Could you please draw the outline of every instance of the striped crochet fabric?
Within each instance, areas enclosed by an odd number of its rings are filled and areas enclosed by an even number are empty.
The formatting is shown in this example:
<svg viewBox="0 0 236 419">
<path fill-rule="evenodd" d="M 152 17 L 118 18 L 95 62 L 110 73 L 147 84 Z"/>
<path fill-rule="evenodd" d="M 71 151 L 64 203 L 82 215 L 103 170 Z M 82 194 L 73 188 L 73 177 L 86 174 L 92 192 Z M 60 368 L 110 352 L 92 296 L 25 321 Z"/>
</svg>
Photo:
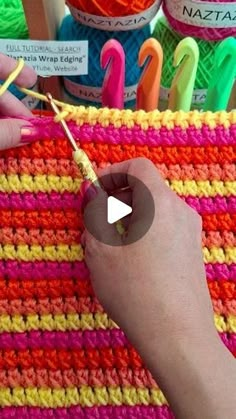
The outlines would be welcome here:
<svg viewBox="0 0 236 419">
<path fill-rule="evenodd" d="M 106 315 L 93 293 L 80 241 L 82 228 L 80 187 L 82 180 L 80 173 L 72 158 L 71 146 L 51 116 L 45 115 L 35 121 L 41 129 L 41 140 L 29 146 L 0 153 L 0 395 L 1 419 L 15 418 L 28 419 L 34 418 L 119 419 L 174 418 L 163 394 L 122 332 Z M 201 114 L 196 111 L 189 113 L 154 112 L 149 114 L 141 112 L 103 110 L 68 107 L 64 114 L 73 133 L 96 166 L 104 167 L 109 164 L 144 155 L 153 161 L 173 190 L 202 215 L 203 221 L 202 243 L 208 283 L 215 313 L 215 325 L 225 345 L 236 357 L 236 168 L 235 164 L 236 126 L 236 113 Z"/>
</svg>

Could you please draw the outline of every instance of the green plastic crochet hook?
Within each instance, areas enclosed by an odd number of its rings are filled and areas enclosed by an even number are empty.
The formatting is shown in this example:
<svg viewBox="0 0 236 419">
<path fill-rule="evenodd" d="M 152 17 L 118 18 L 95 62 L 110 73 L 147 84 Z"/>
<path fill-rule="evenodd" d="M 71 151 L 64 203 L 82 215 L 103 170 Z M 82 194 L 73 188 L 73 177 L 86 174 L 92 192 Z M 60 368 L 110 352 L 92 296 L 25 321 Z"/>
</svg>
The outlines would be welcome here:
<svg viewBox="0 0 236 419">
<path fill-rule="evenodd" d="M 199 59 L 199 49 L 197 44 L 195 40 L 191 37 L 187 37 L 180 42 L 177 47 L 174 54 L 174 66 L 178 68 L 177 72 L 173 80 L 172 85 L 170 91 L 169 100 L 169 104 L 168 108 L 173 111 L 181 110 L 187 112 L 190 110 L 198 65 Z"/>
<path fill-rule="evenodd" d="M 204 105 L 204 111 L 211 111 L 213 112 L 223 110 L 227 108 L 236 75 L 236 38 L 230 37 L 221 42 L 216 51 L 215 56 L 213 73 L 211 81 L 210 81 L 205 104 Z"/>
</svg>

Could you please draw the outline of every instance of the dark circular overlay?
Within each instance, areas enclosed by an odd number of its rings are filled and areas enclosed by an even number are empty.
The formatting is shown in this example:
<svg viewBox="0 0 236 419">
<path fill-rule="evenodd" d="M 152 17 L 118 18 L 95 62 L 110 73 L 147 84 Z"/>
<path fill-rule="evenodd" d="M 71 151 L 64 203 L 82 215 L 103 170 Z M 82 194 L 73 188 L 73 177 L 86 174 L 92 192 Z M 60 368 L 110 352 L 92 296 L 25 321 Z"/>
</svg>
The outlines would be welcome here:
<svg viewBox="0 0 236 419">
<path fill-rule="evenodd" d="M 128 175 L 127 185 L 131 185 L 131 187 L 127 186 L 122 188 L 114 189 L 109 195 L 114 197 L 125 204 L 129 205 L 132 209 L 132 213 L 113 224 L 108 224 L 108 196 L 106 192 L 106 185 L 110 184 L 111 175 L 107 175 L 99 178 L 101 185 L 104 185 L 104 191 L 98 193 L 95 199 L 91 199 L 94 195 L 94 184 L 89 187 L 84 197 L 85 204 L 89 202 L 84 211 L 84 223 L 86 228 L 95 239 L 109 246 L 123 246 L 132 244 L 143 238 L 147 233 L 152 225 L 155 214 L 155 207 L 154 200 L 150 191 L 146 185 L 140 180 L 132 176 Z M 127 179 L 127 175 L 122 173 L 112 174 L 112 181 L 114 185 L 120 185 L 122 180 Z"/>
</svg>

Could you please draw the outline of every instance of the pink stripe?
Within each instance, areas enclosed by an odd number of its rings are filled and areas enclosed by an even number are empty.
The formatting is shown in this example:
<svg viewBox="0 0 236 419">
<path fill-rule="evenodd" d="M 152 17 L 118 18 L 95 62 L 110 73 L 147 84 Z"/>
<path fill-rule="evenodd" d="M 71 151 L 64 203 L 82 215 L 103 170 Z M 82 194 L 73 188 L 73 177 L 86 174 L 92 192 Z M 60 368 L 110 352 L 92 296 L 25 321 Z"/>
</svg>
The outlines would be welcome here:
<svg viewBox="0 0 236 419">
<path fill-rule="evenodd" d="M 105 127 L 98 123 L 93 125 L 88 124 L 78 125 L 74 122 L 69 122 L 70 128 L 75 137 L 80 139 L 81 144 L 94 142 L 99 144 L 116 145 L 132 144 L 135 145 L 144 145 L 149 147 L 164 146 L 189 146 L 193 147 L 214 145 L 219 146 L 227 146 L 236 144 L 236 125 L 230 125 L 227 129 L 220 125 L 213 129 L 207 125 L 203 125 L 202 130 L 192 126 L 186 129 L 182 129 L 178 127 L 171 129 L 164 127 L 157 129 L 151 127 L 145 130 L 136 124 L 132 129 L 124 125 L 120 128 L 116 128 L 111 124 Z M 43 139 L 60 138 L 64 138 L 64 134 L 59 124 L 54 123 L 51 117 L 45 117 L 43 118 L 34 118 L 32 122 L 39 127 L 40 140 L 43 132 Z"/>
<path fill-rule="evenodd" d="M 81 208 L 81 195 L 67 192 L 62 194 L 54 192 L 48 194 L 40 192 L 36 194 L 30 193 L 13 193 L 9 194 L 0 192 L 0 209 L 27 210 L 62 210 L 75 209 L 79 211 Z M 185 201 L 194 209 L 202 215 L 225 212 L 230 213 L 236 213 L 236 197 L 234 196 L 225 197 L 217 196 L 213 198 L 199 198 L 188 196 L 189 197 L 184 197 Z"/>
<path fill-rule="evenodd" d="M 68 262 L 64 262 L 60 263 L 56 262 L 36 262 L 32 263 L 30 262 L 4 261 L 0 260 L 0 277 L 7 277 L 15 279 L 19 278 L 23 280 L 26 279 L 53 279 L 68 278 L 85 279 L 89 277 L 89 272 L 84 262 L 76 262 L 72 263 Z"/>
<path fill-rule="evenodd" d="M 74 262 L 76 263 L 64 262 L 60 263 L 54 262 L 20 262 L 7 260 L 9 261 L 0 261 L 0 277 L 8 277 L 14 279 L 47 279 L 73 278 L 80 279 L 85 279 L 89 277 L 89 272 L 84 262 Z M 207 264 L 206 267 L 207 278 L 209 281 L 214 280 L 227 280 L 236 281 L 236 264 L 232 263 L 231 265 L 216 263 L 214 264 Z"/>
<path fill-rule="evenodd" d="M 49 194 L 41 192 L 35 194 L 27 192 L 25 193 L 6 193 L 0 192 L 0 209 L 35 210 L 45 210 L 49 209 L 56 210 L 74 209 L 81 210 L 81 198 L 80 194 L 76 194 L 65 192 L 61 194 L 56 192 L 52 192 Z"/>
<path fill-rule="evenodd" d="M 128 406 L 111 406 L 101 407 L 83 408 L 79 406 L 68 408 L 49 409 L 31 408 L 23 407 L 17 408 L 13 407 L 1 409 L 1 419 L 33 419 L 31 418 L 40 419 L 50 419 L 48 418 L 67 419 L 75 418 L 78 419 L 174 419 L 174 416 L 169 407 L 165 406 L 160 407 L 158 406 L 136 406 L 132 407 Z"/>
<path fill-rule="evenodd" d="M 38 349 L 36 348 L 51 349 L 88 349 L 95 348 L 99 349 L 107 347 L 111 347 L 115 348 L 120 347 L 130 346 L 129 342 L 122 330 L 118 329 L 105 330 L 101 329 L 100 330 L 86 331 L 51 332 L 33 331 L 26 333 L 7 333 L 5 332 L 0 334 L 0 350 L 7 350 L 12 349 L 17 350 Z M 236 333 L 218 333 L 224 343 L 231 352 L 236 352 Z"/>
</svg>

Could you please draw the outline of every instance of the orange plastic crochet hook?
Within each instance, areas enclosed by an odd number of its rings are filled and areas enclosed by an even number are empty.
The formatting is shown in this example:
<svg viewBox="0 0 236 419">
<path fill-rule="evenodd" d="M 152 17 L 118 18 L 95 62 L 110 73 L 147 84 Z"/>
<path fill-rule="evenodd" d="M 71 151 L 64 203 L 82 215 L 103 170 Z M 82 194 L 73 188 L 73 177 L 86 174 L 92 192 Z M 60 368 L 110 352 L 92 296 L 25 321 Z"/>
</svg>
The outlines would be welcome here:
<svg viewBox="0 0 236 419">
<path fill-rule="evenodd" d="M 161 45 L 155 38 L 151 38 L 146 40 L 142 46 L 139 53 L 139 66 L 143 66 L 147 62 L 144 70 L 138 85 L 137 94 L 137 109 L 142 109 L 147 112 L 152 111 L 158 108 L 159 95 L 163 61 L 163 51 Z"/>
</svg>

